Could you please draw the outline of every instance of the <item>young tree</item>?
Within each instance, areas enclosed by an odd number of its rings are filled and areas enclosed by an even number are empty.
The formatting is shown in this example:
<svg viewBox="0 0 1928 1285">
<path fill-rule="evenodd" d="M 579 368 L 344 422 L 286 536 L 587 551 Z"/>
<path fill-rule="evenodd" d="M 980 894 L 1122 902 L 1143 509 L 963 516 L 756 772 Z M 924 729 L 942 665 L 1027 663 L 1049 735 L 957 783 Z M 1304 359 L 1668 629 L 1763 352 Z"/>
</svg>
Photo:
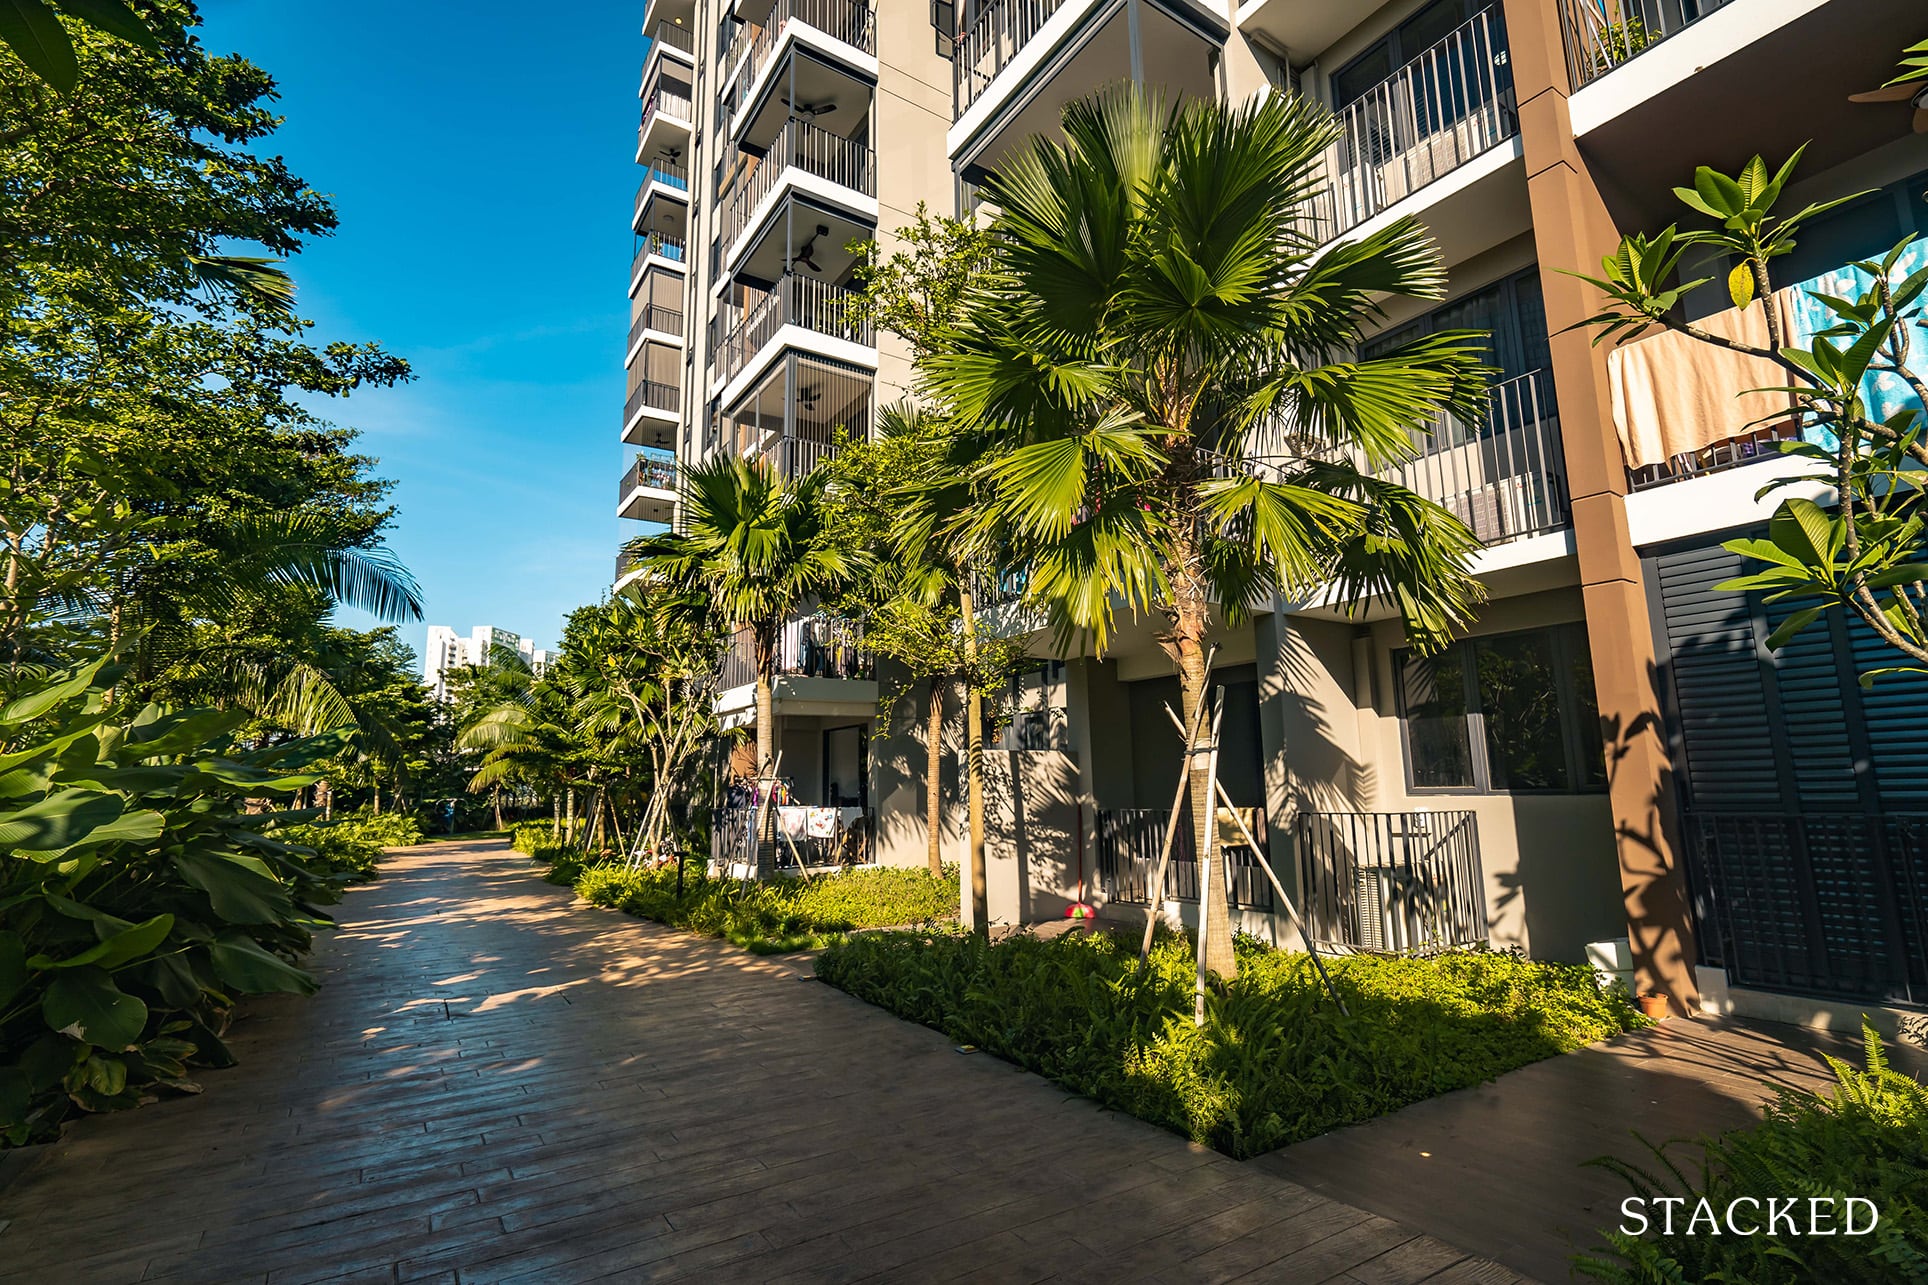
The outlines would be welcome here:
<svg viewBox="0 0 1928 1285">
<path fill-rule="evenodd" d="M 1440 258 L 1422 226 L 1409 218 L 1322 252 L 1308 217 L 1338 125 L 1305 100 L 1275 95 L 1241 106 L 1191 101 L 1174 110 L 1128 86 L 1065 107 L 1062 142 L 1038 138 L 988 180 L 997 261 L 932 360 L 933 379 L 960 416 L 1003 439 L 978 472 L 989 497 L 981 516 L 1015 534 L 1030 551 L 1030 593 L 1047 606 L 1063 638 L 1082 632 L 1103 649 L 1119 608 L 1160 618 L 1159 643 L 1178 671 L 1187 726 L 1207 697 L 1207 635 L 1215 609 L 1234 622 L 1274 593 L 1327 587 L 1342 602 L 1382 595 L 1397 605 L 1414 645 L 1433 648 L 1468 620 L 1481 591 L 1466 569 L 1475 537 L 1444 509 L 1363 470 L 1406 457 L 1444 410 L 1476 419 L 1484 412 L 1479 336 L 1455 331 L 1408 341 L 1370 359 L 1353 356 L 1384 295 L 1439 298 L 1446 284 Z M 1207 886 L 1205 966 L 1227 979 L 1236 974 L 1223 880 Z M 1189 803 L 1199 852 L 1216 814 L 1203 767 L 1194 758 Z"/>
<path fill-rule="evenodd" d="M 1766 641 L 1776 650 L 1831 610 L 1845 607 L 1905 661 L 1861 675 L 1865 686 L 1884 673 L 1928 673 L 1928 384 L 1922 297 L 1928 289 L 1928 243 L 1911 235 L 1879 259 L 1853 264 L 1865 284 L 1851 297 L 1811 293 L 1834 320 L 1803 340 L 1784 333 L 1774 296 L 1773 261 L 1792 252 L 1802 225 L 1864 192 L 1780 214 L 1776 208 L 1804 148 L 1772 174 L 1758 155 L 1733 177 L 1699 166 L 1692 186 L 1674 192 L 1706 225 L 1683 233 L 1674 224 L 1653 235 L 1628 235 L 1603 263 L 1602 277 L 1583 277 L 1607 295 L 1608 306 L 1581 325 L 1597 328 L 1596 342 L 1626 342 L 1657 326 L 1776 364 L 1788 383 L 1768 390 L 1789 397 L 1787 417 L 1800 427 L 1800 440 L 1782 441 L 1780 451 L 1803 466 L 1763 488 L 1762 494 L 1821 478 L 1834 492 L 1831 508 L 1801 496 L 1783 498 L 1770 522 L 1768 538 L 1728 540 L 1723 547 L 1763 564 L 1763 570 L 1723 583 L 1723 590 L 1763 590 L 1771 600 L 1807 600 Z M 1770 342 L 1760 348 L 1712 334 L 1680 316 L 1680 299 L 1713 278 L 1682 280 L 1681 264 L 1688 251 L 1726 261 L 1728 293 L 1736 308 L 1762 307 Z M 1906 391 L 1903 397 L 1879 398 L 1883 380 Z"/>
<path fill-rule="evenodd" d="M 829 521 L 825 497 L 830 475 L 818 469 L 793 482 L 785 482 L 767 462 L 732 457 L 709 460 L 687 472 L 681 501 L 682 531 L 639 539 L 627 547 L 626 555 L 665 585 L 706 598 L 715 619 L 726 629 L 748 631 L 755 663 L 756 759 L 760 782 L 774 778 L 777 740 L 773 696 L 782 623 L 814 602 L 837 593 L 859 569 L 860 559 Z M 758 864 L 765 867 L 775 856 L 772 837 L 761 834 Z"/>
</svg>

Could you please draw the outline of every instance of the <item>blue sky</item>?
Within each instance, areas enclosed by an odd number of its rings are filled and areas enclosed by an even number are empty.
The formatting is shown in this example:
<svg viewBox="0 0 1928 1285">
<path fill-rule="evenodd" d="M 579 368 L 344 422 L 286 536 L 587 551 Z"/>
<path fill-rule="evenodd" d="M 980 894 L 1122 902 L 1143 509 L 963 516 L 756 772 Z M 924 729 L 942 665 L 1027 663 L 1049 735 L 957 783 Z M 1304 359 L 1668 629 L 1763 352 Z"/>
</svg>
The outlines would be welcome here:
<svg viewBox="0 0 1928 1285">
<path fill-rule="evenodd" d="M 293 172 L 335 200 L 342 228 L 291 263 L 316 340 L 376 340 L 413 363 L 417 379 L 401 389 L 366 391 L 319 408 L 328 419 L 363 430 L 362 450 L 379 458 L 400 513 L 389 541 L 425 587 L 429 623 L 498 625 L 553 646 L 564 614 L 607 590 L 622 524 L 614 517 L 631 243 L 627 222 L 639 174 L 633 163 L 643 4 L 580 0 L 540 7 L 494 0 L 203 0 L 203 42 L 213 51 L 242 53 L 278 79 L 285 126 L 258 150 L 283 155 Z M 419 653 L 426 626 L 409 623 L 401 632 Z"/>
</svg>

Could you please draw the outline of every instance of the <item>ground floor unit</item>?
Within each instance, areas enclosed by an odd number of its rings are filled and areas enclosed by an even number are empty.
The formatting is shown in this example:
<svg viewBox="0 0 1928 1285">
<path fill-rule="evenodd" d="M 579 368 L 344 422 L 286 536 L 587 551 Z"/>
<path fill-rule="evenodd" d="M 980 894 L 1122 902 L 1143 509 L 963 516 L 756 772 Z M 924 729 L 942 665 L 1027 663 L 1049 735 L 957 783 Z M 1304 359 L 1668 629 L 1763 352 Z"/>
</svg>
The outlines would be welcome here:
<svg viewBox="0 0 1928 1285">
<path fill-rule="evenodd" d="M 1665 989 L 1682 1008 L 1853 1026 L 1863 1011 L 1886 1012 L 1893 1027 L 1928 1009 L 1928 679 L 1897 674 L 1864 691 L 1856 676 L 1879 663 L 1879 641 L 1851 616 L 1816 626 L 1778 652 L 1765 645 L 1788 608 L 1715 587 L 1741 570 L 1721 541 L 1747 528 L 1695 531 L 1677 516 L 1722 496 L 1754 495 L 1759 465 L 1698 479 L 1655 501 L 1634 494 L 1626 505 L 1643 538 L 1627 585 L 1584 584 L 1570 532 L 1555 531 L 1487 550 L 1480 568 L 1490 596 L 1466 636 L 1432 657 L 1413 652 L 1391 613 L 1283 605 L 1216 628 L 1213 686 L 1225 699 L 1218 772 L 1231 804 L 1220 815 L 1236 926 L 1286 944 L 1299 937 L 1258 863 L 1270 865 L 1317 945 L 1340 950 L 1419 950 L 1474 944 L 1599 965 L 1641 989 Z M 999 696 L 986 766 L 989 912 L 996 925 L 1053 921 L 1082 901 L 1109 918 L 1143 916 L 1154 898 L 1172 920 L 1195 919 L 1198 885 L 1189 826 L 1181 824 L 1163 889 L 1150 890 L 1181 772 L 1178 681 L 1149 620 L 1127 621 L 1105 655 L 1049 654 L 1040 633 L 1034 665 Z M 910 865 L 927 861 L 927 686 L 867 661 L 861 673 L 800 631 L 796 657 L 778 686 L 779 745 L 795 803 L 862 815 L 864 860 Z M 947 862 L 967 857 L 961 721 L 952 703 L 941 756 L 941 854 Z M 746 697 L 726 719 L 753 720 Z"/>
</svg>

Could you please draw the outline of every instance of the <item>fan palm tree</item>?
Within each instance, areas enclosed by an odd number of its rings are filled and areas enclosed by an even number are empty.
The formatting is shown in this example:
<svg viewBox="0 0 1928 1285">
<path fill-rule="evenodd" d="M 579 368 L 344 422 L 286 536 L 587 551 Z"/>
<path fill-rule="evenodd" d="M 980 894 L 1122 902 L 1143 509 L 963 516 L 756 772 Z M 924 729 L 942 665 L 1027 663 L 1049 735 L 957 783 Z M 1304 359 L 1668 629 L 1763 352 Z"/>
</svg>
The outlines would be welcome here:
<svg viewBox="0 0 1928 1285">
<path fill-rule="evenodd" d="M 773 697 L 780 631 L 785 620 L 841 587 L 856 572 L 858 558 L 830 527 L 825 497 L 829 474 L 820 470 L 788 483 L 765 461 L 719 456 L 688 470 L 682 494 L 682 531 L 632 541 L 625 552 L 632 561 L 674 588 L 698 592 L 709 600 L 715 618 L 725 629 L 747 631 L 752 644 L 755 670 L 756 754 L 759 781 L 774 777 L 776 736 Z M 759 866 L 774 852 L 766 836 L 759 846 Z"/>
<path fill-rule="evenodd" d="M 1449 512 L 1371 472 L 1408 455 L 1443 411 L 1480 418 L 1485 381 L 1480 335 L 1453 331 L 1411 340 L 1368 359 L 1354 355 L 1384 296 L 1441 297 L 1446 277 L 1428 233 L 1410 218 L 1321 252 L 1312 213 L 1323 182 L 1321 156 L 1339 136 L 1332 118 L 1300 98 L 1272 95 L 1239 107 L 1195 101 L 1175 110 L 1127 86 L 1066 106 L 1062 141 L 1038 138 L 987 182 L 999 253 L 931 367 L 931 383 L 961 416 L 995 432 L 1006 445 L 980 466 L 988 486 L 980 517 L 1012 534 L 1031 554 L 1031 593 L 1049 611 L 1062 642 L 1082 633 L 1103 650 L 1120 610 L 1151 615 L 1181 682 L 1184 721 L 1191 727 L 1209 686 L 1207 636 L 1215 608 L 1230 623 L 1279 594 L 1328 593 L 1347 603 L 1383 596 L 1397 605 L 1415 646 L 1434 647 L 1467 621 L 1481 591 L 1465 569 L 1476 540 Z M 1222 880 L 1207 888 L 1205 966 L 1226 978 L 1236 975 Z M 1215 813 L 1202 766 L 1190 775 L 1191 816 L 1199 852 Z"/>
</svg>

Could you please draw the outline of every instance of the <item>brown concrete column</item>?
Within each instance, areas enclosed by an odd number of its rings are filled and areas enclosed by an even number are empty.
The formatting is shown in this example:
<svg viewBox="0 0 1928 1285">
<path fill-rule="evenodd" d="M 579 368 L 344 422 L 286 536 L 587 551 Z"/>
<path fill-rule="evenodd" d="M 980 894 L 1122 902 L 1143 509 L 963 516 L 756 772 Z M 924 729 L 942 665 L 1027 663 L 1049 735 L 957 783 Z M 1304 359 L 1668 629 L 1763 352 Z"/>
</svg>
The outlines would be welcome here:
<svg viewBox="0 0 1928 1285">
<path fill-rule="evenodd" d="M 1567 106 L 1568 86 L 1556 0 L 1505 0 L 1504 8 L 1519 108 L 1530 203 L 1544 295 L 1573 522 L 1604 738 L 1621 882 L 1639 990 L 1666 993 L 1677 1013 L 1697 1012 L 1692 925 L 1678 853 L 1678 821 L 1658 683 L 1657 659 L 1639 559 L 1631 543 L 1626 514 L 1627 474 L 1611 415 L 1605 348 L 1594 349 L 1590 332 L 1559 333 L 1599 310 L 1599 292 L 1565 272 L 1599 273 L 1600 260 L 1617 246 L 1619 233 L 1572 132 Z"/>
</svg>

